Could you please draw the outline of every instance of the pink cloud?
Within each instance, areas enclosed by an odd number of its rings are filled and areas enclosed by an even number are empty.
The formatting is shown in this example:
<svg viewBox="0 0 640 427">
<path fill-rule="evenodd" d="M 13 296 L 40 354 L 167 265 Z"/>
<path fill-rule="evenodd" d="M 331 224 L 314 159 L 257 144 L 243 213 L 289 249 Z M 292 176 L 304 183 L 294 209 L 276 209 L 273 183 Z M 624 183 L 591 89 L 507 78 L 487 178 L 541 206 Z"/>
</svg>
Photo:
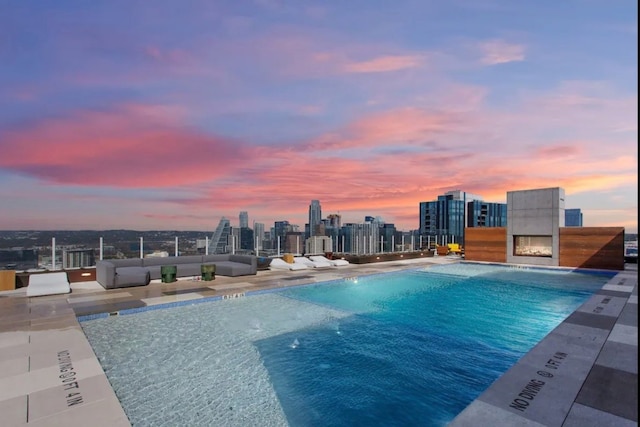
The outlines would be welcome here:
<svg viewBox="0 0 640 427">
<path fill-rule="evenodd" d="M 406 55 L 402 56 L 382 56 L 366 61 L 345 63 L 344 70 L 349 73 L 369 73 L 388 72 L 420 67 L 423 61 L 423 57 L 416 55 Z"/>
<path fill-rule="evenodd" d="M 553 158 L 563 158 L 570 157 L 581 154 L 582 150 L 579 144 L 573 145 L 557 145 L 551 146 L 541 147 L 537 149 L 537 155 L 541 157 L 546 159 Z"/>
<path fill-rule="evenodd" d="M 3 135 L 0 167 L 51 182 L 74 186 L 81 185 L 146 188 L 161 187 L 173 193 L 139 201 L 104 200 L 99 197 L 82 205 L 111 206 L 126 205 L 127 214 L 145 223 L 170 224 L 208 224 L 212 230 L 221 215 L 236 219 L 239 210 L 248 210 L 253 219 L 267 223 L 284 218 L 303 226 L 309 199 L 321 199 L 324 213 L 341 213 L 345 221 L 362 221 L 364 215 L 379 215 L 405 229 L 416 228 L 418 202 L 432 200 L 449 190 L 460 189 L 484 196 L 485 200 L 503 202 L 509 190 L 562 186 L 569 193 L 606 192 L 637 183 L 637 159 L 634 155 L 635 143 L 624 142 L 620 148 L 598 132 L 591 138 L 553 139 L 544 134 L 557 128 L 564 133 L 581 131 L 573 124 L 577 117 L 597 115 L 601 120 L 577 121 L 597 130 L 609 127 L 609 120 L 625 118 L 624 104 L 611 99 L 594 111 L 577 106 L 565 110 L 566 115 L 557 114 L 558 110 L 538 108 L 547 97 L 542 96 L 508 111 L 489 110 L 456 112 L 407 107 L 366 114 L 316 138 L 286 145 L 258 146 L 203 133 L 183 125 L 188 119 L 184 110 L 152 105 L 127 105 L 107 111 L 81 111 Z M 313 106 L 308 113 L 319 112 Z"/>
<path fill-rule="evenodd" d="M 522 61 L 525 59 L 525 46 L 518 44 L 510 43 L 497 39 L 483 41 L 477 45 L 482 56 L 481 63 L 485 65 L 493 65 L 511 62 Z"/>
<path fill-rule="evenodd" d="M 3 137 L 2 147 L 3 155 L 0 159 L 0 167 L 49 181 L 63 184 L 126 187 L 163 187 L 204 182 L 221 176 L 239 164 L 244 150 L 242 144 L 222 137 L 206 135 L 182 125 L 177 118 L 179 111 L 156 106 L 128 105 L 108 111 L 78 111 L 67 117 L 47 120 L 31 127 L 9 132 Z"/>
<path fill-rule="evenodd" d="M 320 136 L 310 143 L 310 148 L 317 150 L 324 150 L 345 149 L 361 147 L 392 146 L 396 144 L 426 146 L 433 145 L 432 139 L 439 135 L 447 133 L 455 133 L 465 129 L 469 122 L 459 113 L 433 112 L 417 108 L 402 108 L 371 114 L 363 117 L 348 125 L 343 129 Z"/>
<path fill-rule="evenodd" d="M 148 46 L 143 48 L 143 52 L 146 56 L 159 63 L 163 63 L 175 65 L 185 65 L 193 62 L 193 57 L 188 51 L 177 49 L 163 49 L 157 46 Z"/>
</svg>

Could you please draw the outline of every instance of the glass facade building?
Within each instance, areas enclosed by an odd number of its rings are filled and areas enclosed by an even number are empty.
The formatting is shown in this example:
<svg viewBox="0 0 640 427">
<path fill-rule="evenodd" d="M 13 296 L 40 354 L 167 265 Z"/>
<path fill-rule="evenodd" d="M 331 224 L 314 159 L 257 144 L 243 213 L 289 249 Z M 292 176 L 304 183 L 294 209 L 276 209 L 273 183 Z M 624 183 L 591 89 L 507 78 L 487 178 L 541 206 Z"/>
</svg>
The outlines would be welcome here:
<svg viewBox="0 0 640 427">
<path fill-rule="evenodd" d="M 239 214 L 239 228 L 248 228 L 249 226 L 248 212 L 244 211 L 241 211 Z"/>
<path fill-rule="evenodd" d="M 318 235 L 317 226 L 321 223 L 322 217 L 321 207 L 319 200 L 312 200 L 309 209 L 309 232 L 310 236 Z"/>
<path fill-rule="evenodd" d="M 565 209 L 565 227 L 583 227 L 583 216 L 580 209 Z"/>
<path fill-rule="evenodd" d="M 439 196 L 436 201 L 423 202 L 419 203 L 420 215 L 419 235 L 428 241 L 443 245 L 450 243 L 459 243 L 464 245 L 464 227 L 506 227 L 507 221 L 507 205 L 503 203 L 494 203 L 484 202 L 480 196 L 456 190 Z"/>
</svg>

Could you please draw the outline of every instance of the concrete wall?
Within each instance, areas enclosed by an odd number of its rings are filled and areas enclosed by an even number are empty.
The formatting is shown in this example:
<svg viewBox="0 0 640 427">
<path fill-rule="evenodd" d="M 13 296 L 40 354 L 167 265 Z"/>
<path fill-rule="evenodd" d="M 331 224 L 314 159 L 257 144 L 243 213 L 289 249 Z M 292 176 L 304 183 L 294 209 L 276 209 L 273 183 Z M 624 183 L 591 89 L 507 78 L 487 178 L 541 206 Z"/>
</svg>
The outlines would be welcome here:
<svg viewBox="0 0 640 427">
<path fill-rule="evenodd" d="M 507 192 L 507 248 L 506 255 L 508 263 L 553 266 L 559 266 L 559 228 L 564 227 L 565 209 L 565 196 L 564 189 L 556 187 L 552 188 L 515 191 Z M 514 236 L 552 236 L 552 257 L 518 256 L 514 255 Z"/>
</svg>

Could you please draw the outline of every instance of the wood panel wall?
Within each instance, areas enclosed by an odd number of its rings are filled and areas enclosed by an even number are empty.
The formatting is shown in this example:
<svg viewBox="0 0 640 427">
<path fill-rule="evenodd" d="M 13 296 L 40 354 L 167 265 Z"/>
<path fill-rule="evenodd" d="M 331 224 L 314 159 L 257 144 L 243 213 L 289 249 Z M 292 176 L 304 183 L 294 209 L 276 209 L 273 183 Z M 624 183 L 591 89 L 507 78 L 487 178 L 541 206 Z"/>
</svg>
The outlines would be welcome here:
<svg viewBox="0 0 640 427">
<path fill-rule="evenodd" d="M 506 247 L 507 231 L 506 227 L 473 227 L 469 228 L 465 228 L 465 245 L 464 249 L 465 255 L 465 260 L 472 261 L 477 261 L 506 263 Z"/>
<path fill-rule="evenodd" d="M 575 267 L 614 270 L 624 270 L 624 227 L 561 227 L 559 231 L 559 265 L 565 267 Z"/>
</svg>

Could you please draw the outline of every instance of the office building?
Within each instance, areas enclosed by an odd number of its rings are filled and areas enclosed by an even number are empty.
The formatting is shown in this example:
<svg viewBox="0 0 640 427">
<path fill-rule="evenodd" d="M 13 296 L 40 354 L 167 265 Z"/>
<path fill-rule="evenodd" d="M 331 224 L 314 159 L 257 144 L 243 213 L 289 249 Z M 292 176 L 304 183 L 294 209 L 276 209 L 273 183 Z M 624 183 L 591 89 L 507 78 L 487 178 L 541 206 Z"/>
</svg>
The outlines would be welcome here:
<svg viewBox="0 0 640 427">
<path fill-rule="evenodd" d="M 337 214 L 331 214 L 327 216 L 326 221 L 327 221 L 326 228 L 332 227 L 333 228 L 337 228 L 337 229 L 341 228 L 341 215 Z"/>
<path fill-rule="evenodd" d="M 15 248 L 10 249 L 0 249 L 0 269 L 17 270 L 25 270 L 38 267 L 39 261 L 39 254 L 37 249 Z"/>
<path fill-rule="evenodd" d="M 354 254 L 370 254 L 379 252 L 379 240 L 380 242 L 379 231 L 380 228 L 377 223 L 370 222 L 360 224 L 352 223 L 345 224 L 343 228 L 344 246 L 343 251 Z"/>
<path fill-rule="evenodd" d="M 246 211 L 241 211 L 239 214 L 239 228 L 247 228 L 249 227 L 249 223 L 248 214 Z"/>
<path fill-rule="evenodd" d="M 333 243 L 331 238 L 327 236 L 313 236 L 305 240 L 305 255 L 323 255 L 327 252 L 333 252 Z"/>
<path fill-rule="evenodd" d="M 467 218 L 466 227 L 504 227 L 507 223 L 507 205 L 502 203 L 490 203 L 479 200 L 474 200 L 467 203 Z"/>
<path fill-rule="evenodd" d="M 291 230 L 291 226 L 289 221 L 275 221 L 274 224 L 274 229 L 272 235 L 272 239 L 274 244 L 273 247 L 278 247 L 282 248 L 284 244 L 286 233 Z"/>
<path fill-rule="evenodd" d="M 291 253 L 297 255 L 301 255 L 304 248 L 305 241 L 303 233 L 298 231 L 290 231 L 285 234 L 284 245 L 284 253 Z"/>
<path fill-rule="evenodd" d="M 464 233 L 465 227 L 501 227 L 506 226 L 507 219 L 506 210 L 506 204 L 484 202 L 480 196 L 458 190 L 454 190 L 439 196 L 436 201 L 423 202 L 419 204 L 420 217 L 419 232 L 423 239 L 442 245 L 449 243 L 459 243 L 464 245 Z"/>
<path fill-rule="evenodd" d="M 263 242 L 265 238 L 265 232 L 264 234 L 265 226 L 263 223 L 259 223 L 255 222 L 253 227 L 254 231 L 254 238 L 256 242 L 255 245 L 256 245 L 256 249 L 260 250 L 263 249 Z"/>
<path fill-rule="evenodd" d="M 309 209 L 309 223 L 308 221 L 310 237 L 311 236 L 317 235 L 317 226 L 321 223 L 322 217 L 321 208 L 319 200 L 312 200 Z"/>
<path fill-rule="evenodd" d="M 63 248 L 62 257 L 62 265 L 64 269 L 69 269 L 80 268 L 84 267 L 95 266 L 95 256 L 94 249 L 71 249 Z"/>
<path fill-rule="evenodd" d="M 245 252 L 249 251 L 253 251 L 255 248 L 254 230 L 247 227 L 243 227 L 239 229 L 239 248 Z"/>
<path fill-rule="evenodd" d="M 580 209 L 565 209 L 565 227 L 583 227 L 583 216 Z"/>
<path fill-rule="evenodd" d="M 394 224 L 383 224 L 380 228 L 379 232 L 381 241 L 381 247 L 380 252 L 391 252 L 395 250 L 394 248 L 396 241 L 396 229 Z"/>
<path fill-rule="evenodd" d="M 229 240 L 231 237 L 231 228 L 230 221 L 224 217 L 222 217 L 218 225 L 209 242 L 209 246 L 208 251 L 209 254 L 222 254 L 229 253 Z"/>
</svg>

